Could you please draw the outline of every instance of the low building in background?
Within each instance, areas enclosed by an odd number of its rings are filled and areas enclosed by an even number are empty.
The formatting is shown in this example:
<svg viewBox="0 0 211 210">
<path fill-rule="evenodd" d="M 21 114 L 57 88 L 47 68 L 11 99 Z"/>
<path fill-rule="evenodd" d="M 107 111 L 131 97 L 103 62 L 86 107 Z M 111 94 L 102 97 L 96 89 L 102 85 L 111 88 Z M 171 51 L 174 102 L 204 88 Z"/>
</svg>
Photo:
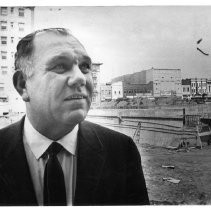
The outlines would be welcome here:
<svg viewBox="0 0 211 210">
<path fill-rule="evenodd" d="M 182 98 L 185 99 L 191 99 L 191 79 L 182 79 Z"/>
<path fill-rule="evenodd" d="M 206 78 L 191 78 L 191 95 L 193 96 L 198 95 L 202 95 L 207 93 L 207 83 L 208 79 Z"/>
<path fill-rule="evenodd" d="M 147 84 L 135 84 L 123 83 L 123 94 L 124 98 L 136 98 L 142 96 L 140 95 L 147 97 L 151 97 L 153 96 L 152 92 L 153 94 L 153 84 L 154 83 L 150 82 Z"/>
<path fill-rule="evenodd" d="M 117 81 L 119 82 L 115 82 L 111 84 L 112 92 L 112 99 L 124 98 L 123 97 L 123 82 L 121 81 Z"/>
<path fill-rule="evenodd" d="M 112 98 L 112 88 L 111 83 L 104 83 L 106 84 L 101 84 L 100 87 L 100 97 L 101 101 L 110 101 Z"/>
<path fill-rule="evenodd" d="M 181 69 L 160 69 L 152 68 L 148 70 L 143 70 L 143 71 L 125 75 L 112 79 L 111 84 L 112 82 L 112 87 L 113 89 L 113 84 L 117 84 L 117 82 L 122 83 L 122 88 L 124 97 L 136 97 L 138 93 L 139 94 L 151 94 L 153 98 L 154 97 L 169 97 L 173 96 L 182 97 L 181 73 Z M 112 98 L 116 98 L 118 96 L 117 91 L 115 95 L 115 91 L 117 90 L 112 90 Z M 113 96 L 114 92 L 115 96 Z"/>
</svg>

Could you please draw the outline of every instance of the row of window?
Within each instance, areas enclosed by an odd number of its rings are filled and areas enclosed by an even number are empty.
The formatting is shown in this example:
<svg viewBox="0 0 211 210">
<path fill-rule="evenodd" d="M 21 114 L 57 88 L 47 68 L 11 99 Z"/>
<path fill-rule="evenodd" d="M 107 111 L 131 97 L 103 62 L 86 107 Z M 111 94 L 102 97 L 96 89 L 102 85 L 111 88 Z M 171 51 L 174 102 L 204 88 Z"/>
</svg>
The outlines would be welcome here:
<svg viewBox="0 0 211 210">
<path fill-rule="evenodd" d="M 111 90 L 101 90 L 102 94 L 111 94 Z"/>
<path fill-rule="evenodd" d="M 9 38 L 9 37 L 5 36 L 1 36 L 1 45 L 7 45 L 8 43 L 8 39 L 6 38 Z M 10 37 L 10 39 L 10 43 L 13 44 L 14 42 L 14 37 Z"/>
<path fill-rule="evenodd" d="M 14 7 L 9 7 L 11 8 L 7 7 L 1 7 L 0 10 L 0 14 L 3 16 L 7 16 L 9 13 L 10 10 L 10 14 L 14 14 Z M 25 13 L 24 15 L 24 8 L 18 8 L 18 16 L 20 17 L 24 17 Z"/>
<path fill-rule="evenodd" d="M 121 91 L 114 91 L 115 96 L 117 93 L 120 94 L 121 94 Z"/>
<path fill-rule="evenodd" d="M 6 60 L 7 58 L 7 53 L 8 55 L 7 51 L 1 51 L 1 58 L 2 60 Z M 14 58 L 14 52 L 11 52 L 11 57 Z"/>
<path fill-rule="evenodd" d="M 196 85 L 200 87 L 201 86 L 206 86 L 206 82 L 201 82 L 203 83 L 199 82 L 196 82 L 198 83 L 192 83 L 191 85 L 192 87 L 196 87 Z"/>
<path fill-rule="evenodd" d="M 190 90 L 190 88 L 188 86 L 187 88 L 183 87 L 183 92 L 189 92 Z"/>
<path fill-rule="evenodd" d="M 7 31 L 8 29 L 7 21 L 1 21 L 0 24 L 1 31 Z M 18 30 L 20 31 L 24 31 L 24 27 L 25 23 L 19 22 L 18 25 Z M 10 22 L 10 28 L 13 29 L 14 27 L 14 22 Z"/>
</svg>

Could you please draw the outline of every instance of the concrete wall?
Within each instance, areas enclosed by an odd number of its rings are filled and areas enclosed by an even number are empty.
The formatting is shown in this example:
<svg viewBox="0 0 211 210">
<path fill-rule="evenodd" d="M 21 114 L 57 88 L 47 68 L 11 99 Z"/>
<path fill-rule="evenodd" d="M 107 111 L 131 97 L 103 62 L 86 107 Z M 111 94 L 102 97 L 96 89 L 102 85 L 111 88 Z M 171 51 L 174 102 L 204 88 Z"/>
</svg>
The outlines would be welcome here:
<svg viewBox="0 0 211 210">
<path fill-rule="evenodd" d="M 112 116 L 120 116 L 139 117 L 153 117 L 178 118 L 182 118 L 183 114 L 183 108 L 185 108 L 186 115 L 200 115 L 203 117 L 210 117 L 211 119 L 211 103 L 209 104 L 203 104 L 187 106 L 168 106 L 159 107 L 148 109 L 99 109 L 91 110 L 89 111 L 89 115 L 93 115 Z"/>
</svg>

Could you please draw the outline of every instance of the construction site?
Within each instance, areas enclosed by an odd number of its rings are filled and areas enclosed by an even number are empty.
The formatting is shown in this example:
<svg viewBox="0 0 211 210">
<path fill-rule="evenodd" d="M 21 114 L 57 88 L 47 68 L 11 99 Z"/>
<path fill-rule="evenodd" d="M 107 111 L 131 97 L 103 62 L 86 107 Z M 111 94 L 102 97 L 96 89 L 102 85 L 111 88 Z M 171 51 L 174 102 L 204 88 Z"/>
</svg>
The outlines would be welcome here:
<svg viewBox="0 0 211 210">
<path fill-rule="evenodd" d="M 133 139 L 137 146 L 141 155 L 142 161 L 142 165 L 144 172 L 151 205 L 198 205 L 211 204 L 211 176 L 210 178 L 211 166 L 210 162 L 211 156 L 211 148 L 210 144 L 211 136 L 210 126 L 203 122 L 209 120 L 209 108 L 200 106 L 191 110 L 178 109 L 144 110 L 135 111 L 129 110 L 122 110 L 118 112 L 113 110 L 96 110 L 90 111 L 87 120 L 94 122 L 125 134 L 129 136 Z"/>
</svg>

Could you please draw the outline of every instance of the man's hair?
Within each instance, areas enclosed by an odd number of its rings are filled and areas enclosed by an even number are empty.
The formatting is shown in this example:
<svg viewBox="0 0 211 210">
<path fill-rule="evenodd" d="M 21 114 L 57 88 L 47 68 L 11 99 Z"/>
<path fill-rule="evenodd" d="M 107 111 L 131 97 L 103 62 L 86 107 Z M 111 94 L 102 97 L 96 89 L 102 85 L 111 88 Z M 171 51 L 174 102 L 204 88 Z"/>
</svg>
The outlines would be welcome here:
<svg viewBox="0 0 211 210">
<path fill-rule="evenodd" d="M 65 36 L 73 36 L 68 29 L 62 28 L 45 28 L 47 29 L 38 30 L 27 35 L 19 41 L 17 46 L 17 50 L 15 54 L 15 70 L 18 71 L 22 71 L 24 76 L 28 78 L 32 75 L 33 63 L 33 59 L 30 58 L 32 57 L 34 48 L 33 43 L 35 37 L 38 33 L 45 32 L 50 32 Z"/>
</svg>

